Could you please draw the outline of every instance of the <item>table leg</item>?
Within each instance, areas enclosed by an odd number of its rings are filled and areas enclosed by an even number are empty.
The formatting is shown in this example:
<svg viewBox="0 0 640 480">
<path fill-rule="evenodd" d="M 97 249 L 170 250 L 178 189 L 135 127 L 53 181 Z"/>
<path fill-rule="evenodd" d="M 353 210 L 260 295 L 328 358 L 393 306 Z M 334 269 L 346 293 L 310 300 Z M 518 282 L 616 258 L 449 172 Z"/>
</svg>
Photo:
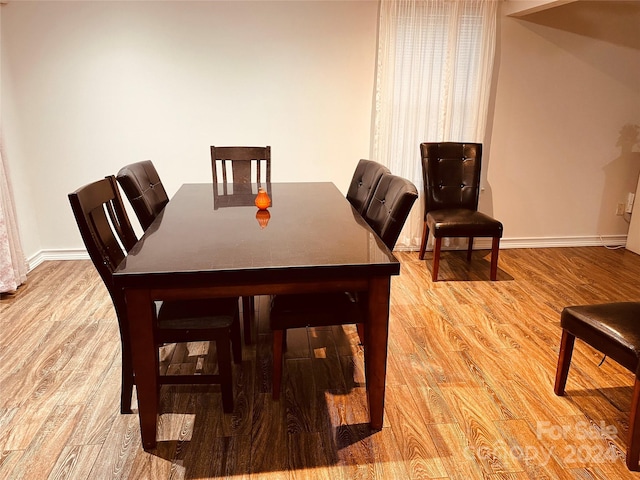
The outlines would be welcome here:
<svg viewBox="0 0 640 480">
<path fill-rule="evenodd" d="M 158 408 L 158 385 L 157 381 L 158 367 L 158 350 L 155 343 L 153 333 L 153 316 L 152 311 L 153 303 L 150 298 L 148 290 L 126 290 L 126 297 L 133 365 L 137 395 L 142 442 L 145 449 L 152 449 L 156 447 L 156 435 Z"/>
<path fill-rule="evenodd" d="M 370 425 L 372 429 L 380 430 L 383 425 L 386 372 L 387 348 L 389 317 L 390 277 L 376 277 L 370 279 L 368 297 L 368 318 L 365 330 L 365 364 L 366 380 L 370 417 Z"/>
</svg>

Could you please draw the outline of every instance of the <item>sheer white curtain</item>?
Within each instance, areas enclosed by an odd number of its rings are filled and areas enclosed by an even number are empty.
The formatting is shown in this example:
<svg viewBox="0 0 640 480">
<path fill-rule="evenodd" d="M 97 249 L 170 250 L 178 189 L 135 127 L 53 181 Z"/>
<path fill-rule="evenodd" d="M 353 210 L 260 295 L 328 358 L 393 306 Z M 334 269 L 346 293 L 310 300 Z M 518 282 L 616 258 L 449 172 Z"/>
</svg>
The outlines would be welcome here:
<svg viewBox="0 0 640 480">
<path fill-rule="evenodd" d="M 19 285 L 26 281 L 27 267 L 26 261 L 21 246 L 16 219 L 15 210 L 12 192 L 8 175 L 8 171 L 0 152 L 0 293 L 15 291 Z"/>
<path fill-rule="evenodd" d="M 411 179 L 422 192 L 422 177 L 419 147 L 420 142 L 452 141 L 483 142 L 486 122 L 495 47 L 498 0 L 381 0 L 374 126 L 372 141 L 372 157 L 389 167 L 393 173 Z M 422 233 L 423 206 L 421 197 L 409 217 L 397 243 L 397 248 L 414 249 L 418 247 Z"/>
</svg>

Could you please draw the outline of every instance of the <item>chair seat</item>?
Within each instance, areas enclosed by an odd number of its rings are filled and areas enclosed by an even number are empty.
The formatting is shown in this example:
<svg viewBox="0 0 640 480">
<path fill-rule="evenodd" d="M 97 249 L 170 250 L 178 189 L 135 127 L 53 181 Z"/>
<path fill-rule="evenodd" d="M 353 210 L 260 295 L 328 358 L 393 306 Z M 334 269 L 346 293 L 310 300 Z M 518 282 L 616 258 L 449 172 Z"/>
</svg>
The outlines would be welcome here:
<svg viewBox="0 0 640 480">
<path fill-rule="evenodd" d="M 640 302 L 620 302 L 616 303 L 565 307 L 561 315 L 561 327 L 582 340 L 636 374 L 640 357 Z"/>
<path fill-rule="evenodd" d="M 344 292 L 326 293 L 318 293 L 291 295 L 276 295 L 273 301 L 270 316 L 270 326 L 273 332 L 273 364 L 272 389 L 274 401 L 279 398 L 282 383 L 283 349 L 285 345 L 287 329 L 295 328 L 355 324 L 362 344 L 366 346 L 366 320 L 369 296 L 367 292 L 355 293 Z M 362 218 L 354 211 L 358 221 L 365 220 L 389 250 L 393 250 L 401 230 L 418 195 L 416 187 L 409 180 L 387 173 L 382 173 Z M 361 161 L 359 165 L 363 166 L 368 162 L 370 166 L 377 167 L 372 162 Z M 355 174 L 356 182 L 360 185 L 359 174 Z M 388 170 L 384 167 L 380 167 L 383 172 Z"/>
<path fill-rule="evenodd" d="M 426 221 L 429 229 L 435 238 L 448 237 L 502 237 L 503 226 L 502 223 L 485 214 L 477 211 L 466 209 L 443 209 L 429 211 L 426 216 Z"/>
<path fill-rule="evenodd" d="M 309 326 L 326 326 L 344 324 L 361 323 L 364 319 L 360 305 L 352 294 L 345 292 L 335 293 L 278 295 L 274 298 L 270 313 L 270 325 L 272 330 L 284 330 L 292 328 L 303 328 Z"/>
<path fill-rule="evenodd" d="M 237 298 L 219 298 L 215 299 L 209 299 L 182 301 L 163 301 L 159 306 L 157 312 L 158 327 L 161 329 L 187 329 L 200 330 L 226 328 L 231 326 L 237 313 L 238 307 L 238 302 Z"/>
<path fill-rule="evenodd" d="M 638 471 L 640 467 L 640 380 L 638 369 L 640 354 L 640 302 L 619 302 L 595 305 L 571 306 L 563 309 L 561 316 L 562 335 L 554 388 L 555 395 L 564 395 L 575 339 L 578 338 L 614 360 L 624 367 L 635 373 L 635 378 L 630 411 L 626 459 L 626 466 L 633 471 Z"/>
<path fill-rule="evenodd" d="M 124 291 L 115 287 L 113 277 L 115 269 L 126 259 L 129 251 L 137 240 L 119 193 L 115 177 L 109 176 L 103 179 L 84 186 L 68 195 L 71 206 L 83 240 L 93 263 L 109 292 L 117 315 L 120 333 L 122 361 L 121 376 L 121 413 L 131 413 L 131 402 L 135 379 L 130 332 L 138 318 L 129 315 Z M 236 363 L 240 363 L 242 359 L 240 336 L 238 297 L 227 299 L 155 302 L 157 322 L 153 325 L 153 342 L 157 345 L 197 341 L 215 342 L 218 371 L 216 375 L 166 374 L 160 372 L 157 353 L 155 359 L 158 384 L 220 384 L 224 412 L 233 412 L 233 388 L 230 343 L 233 347 L 233 356 Z M 144 392 L 152 397 L 159 392 Z M 138 390 L 146 388 L 145 385 L 137 385 Z"/>
</svg>

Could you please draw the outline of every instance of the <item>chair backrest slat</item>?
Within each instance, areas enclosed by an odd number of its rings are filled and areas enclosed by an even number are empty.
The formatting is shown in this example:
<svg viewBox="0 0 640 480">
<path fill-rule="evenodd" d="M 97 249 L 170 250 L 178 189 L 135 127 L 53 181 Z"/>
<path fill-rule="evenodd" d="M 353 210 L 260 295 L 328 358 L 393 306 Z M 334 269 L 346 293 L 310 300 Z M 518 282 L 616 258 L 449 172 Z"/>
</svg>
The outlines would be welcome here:
<svg viewBox="0 0 640 480">
<path fill-rule="evenodd" d="M 68 195 L 73 212 L 84 243 L 91 259 L 101 277 L 111 296 L 121 322 L 126 310 L 122 292 L 114 287 L 113 280 L 113 273 L 117 267 L 126 257 L 127 253 L 136 243 L 137 239 L 123 205 L 114 176 L 110 176 L 82 187 Z"/>
<path fill-rule="evenodd" d="M 221 147 L 211 146 L 211 156 L 213 179 L 214 184 L 219 184 L 218 164 L 219 164 L 222 176 L 222 182 L 225 186 L 229 183 L 237 185 L 255 183 L 259 185 L 271 182 L 271 155 L 270 146 L 262 147 Z M 230 162 L 232 178 L 229 180 L 227 172 L 227 162 Z M 256 175 L 252 178 L 252 163 L 255 167 Z M 265 169 L 263 178 L 262 172 L 263 164 Z"/>
</svg>

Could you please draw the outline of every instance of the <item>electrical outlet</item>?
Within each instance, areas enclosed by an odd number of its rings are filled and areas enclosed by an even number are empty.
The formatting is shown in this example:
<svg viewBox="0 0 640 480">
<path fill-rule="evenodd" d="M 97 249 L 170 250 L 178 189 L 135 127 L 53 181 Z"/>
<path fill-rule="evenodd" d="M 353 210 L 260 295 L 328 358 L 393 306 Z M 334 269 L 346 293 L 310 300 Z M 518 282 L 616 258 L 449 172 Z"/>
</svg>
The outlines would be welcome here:
<svg viewBox="0 0 640 480">
<path fill-rule="evenodd" d="M 616 215 L 618 216 L 622 216 L 624 213 L 625 208 L 625 204 L 623 203 L 619 203 L 617 204 Z"/>
</svg>

